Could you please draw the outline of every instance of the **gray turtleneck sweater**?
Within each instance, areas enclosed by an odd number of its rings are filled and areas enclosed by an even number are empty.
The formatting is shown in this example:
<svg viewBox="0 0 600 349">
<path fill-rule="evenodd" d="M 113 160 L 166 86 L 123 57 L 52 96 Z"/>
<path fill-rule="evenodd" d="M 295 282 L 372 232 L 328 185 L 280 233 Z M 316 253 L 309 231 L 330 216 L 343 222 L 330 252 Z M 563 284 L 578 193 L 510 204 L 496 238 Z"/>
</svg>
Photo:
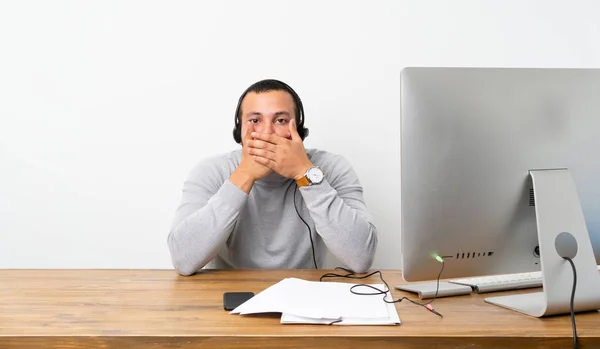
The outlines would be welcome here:
<svg viewBox="0 0 600 349">
<path fill-rule="evenodd" d="M 298 188 L 293 180 L 285 178 L 275 173 L 255 182 L 248 195 L 229 181 L 229 177 L 241 162 L 241 149 L 226 154 L 201 161 L 191 172 L 183 187 L 181 202 L 176 212 L 168 239 L 173 265 L 181 275 L 190 275 L 202 268 L 218 269 L 289 268 L 314 268 L 313 251 L 306 222 L 310 228 L 318 267 L 322 267 L 326 250 L 330 250 L 346 267 L 356 272 L 365 272 L 371 267 L 377 244 L 377 232 L 363 200 L 362 187 L 350 163 L 341 156 L 313 149 L 306 150 L 310 161 L 323 169 L 325 177 L 321 184 Z"/>
</svg>

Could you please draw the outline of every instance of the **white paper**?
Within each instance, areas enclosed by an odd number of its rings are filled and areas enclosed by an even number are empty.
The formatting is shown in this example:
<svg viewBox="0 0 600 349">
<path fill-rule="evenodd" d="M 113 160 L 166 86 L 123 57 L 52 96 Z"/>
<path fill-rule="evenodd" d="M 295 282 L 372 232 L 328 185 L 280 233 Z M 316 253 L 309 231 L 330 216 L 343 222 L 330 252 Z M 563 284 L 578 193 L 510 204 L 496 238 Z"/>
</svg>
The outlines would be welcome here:
<svg viewBox="0 0 600 349">
<path fill-rule="evenodd" d="M 287 278 L 259 293 L 232 311 L 231 314 L 250 314 L 276 312 L 282 313 L 281 323 L 304 323 L 327 324 L 334 322 L 338 324 L 363 324 L 367 325 L 392 324 L 399 324 L 400 321 L 394 304 L 384 303 L 382 294 L 374 295 L 355 295 L 349 289 L 355 284 L 334 282 L 316 282 L 303 280 L 295 278 Z M 355 288 L 355 292 L 375 292 L 375 290 L 365 287 Z M 380 289 L 386 287 L 382 284 L 371 285 Z M 386 298 L 391 299 L 388 292 Z"/>
<path fill-rule="evenodd" d="M 388 310 L 388 316 L 381 318 L 356 318 L 342 317 L 334 319 L 318 319 L 306 317 L 302 317 L 284 313 L 281 315 L 281 324 L 315 324 L 338 325 L 397 325 L 401 323 L 395 307 L 394 303 L 386 303 Z M 388 294 L 385 299 L 391 299 Z"/>
</svg>

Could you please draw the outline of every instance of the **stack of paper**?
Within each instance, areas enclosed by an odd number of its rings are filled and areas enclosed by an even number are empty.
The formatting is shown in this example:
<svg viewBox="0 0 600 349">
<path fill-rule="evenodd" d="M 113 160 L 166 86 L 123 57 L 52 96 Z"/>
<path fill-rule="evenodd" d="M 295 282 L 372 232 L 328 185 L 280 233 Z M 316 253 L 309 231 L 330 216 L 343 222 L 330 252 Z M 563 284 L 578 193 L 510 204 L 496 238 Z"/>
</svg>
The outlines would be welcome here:
<svg viewBox="0 0 600 349">
<path fill-rule="evenodd" d="M 349 289 L 355 284 L 332 282 L 315 282 L 294 278 L 287 278 L 259 293 L 235 309 L 230 313 L 239 315 L 276 312 L 282 314 L 281 323 L 288 324 L 326 324 L 349 325 L 395 325 L 400 323 L 395 304 L 383 302 L 383 295 L 355 295 Z M 358 288 L 362 292 L 374 292 L 369 288 Z M 373 286 L 383 290 L 385 285 L 381 284 Z M 388 292 L 385 299 L 392 300 Z"/>
</svg>

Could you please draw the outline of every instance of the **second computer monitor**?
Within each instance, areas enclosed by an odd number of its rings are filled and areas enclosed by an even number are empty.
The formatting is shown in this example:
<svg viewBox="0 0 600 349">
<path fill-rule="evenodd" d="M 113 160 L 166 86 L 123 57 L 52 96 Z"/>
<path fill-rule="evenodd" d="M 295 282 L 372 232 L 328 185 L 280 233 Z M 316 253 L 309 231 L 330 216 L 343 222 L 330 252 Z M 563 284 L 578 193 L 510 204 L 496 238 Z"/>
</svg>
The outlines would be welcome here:
<svg viewBox="0 0 600 349">
<path fill-rule="evenodd" d="M 600 261 L 600 70 L 590 69 L 458 68 L 405 68 L 401 75 L 401 141 L 402 265 L 404 278 L 408 281 L 435 280 L 441 268 L 435 257 L 442 256 L 446 261 L 442 278 L 448 278 L 533 271 L 540 270 L 540 256 L 536 218 L 536 206 L 530 170 L 566 169 L 573 180 L 594 251 L 596 263 Z"/>
</svg>

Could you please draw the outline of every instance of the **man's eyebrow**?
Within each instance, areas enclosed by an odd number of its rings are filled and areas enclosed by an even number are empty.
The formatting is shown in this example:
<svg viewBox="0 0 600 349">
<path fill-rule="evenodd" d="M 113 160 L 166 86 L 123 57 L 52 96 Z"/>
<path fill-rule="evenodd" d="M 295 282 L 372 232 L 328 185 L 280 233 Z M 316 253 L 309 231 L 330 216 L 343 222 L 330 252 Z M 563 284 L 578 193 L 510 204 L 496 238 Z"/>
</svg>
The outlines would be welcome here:
<svg viewBox="0 0 600 349">
<path fill-rule="evenodd" d="M 290 117 L 291 114 L 289 112 L 285 111 L 280 111 L 273 114 L 277 117 L 282 117 L 282 116 L 286 117 Z M 248 117 L 262 116 L 262 113 L 261 113 L 257 111 L 252 111 L 244 115 L 245 117 L 250 118 Z"/>
</svg>

